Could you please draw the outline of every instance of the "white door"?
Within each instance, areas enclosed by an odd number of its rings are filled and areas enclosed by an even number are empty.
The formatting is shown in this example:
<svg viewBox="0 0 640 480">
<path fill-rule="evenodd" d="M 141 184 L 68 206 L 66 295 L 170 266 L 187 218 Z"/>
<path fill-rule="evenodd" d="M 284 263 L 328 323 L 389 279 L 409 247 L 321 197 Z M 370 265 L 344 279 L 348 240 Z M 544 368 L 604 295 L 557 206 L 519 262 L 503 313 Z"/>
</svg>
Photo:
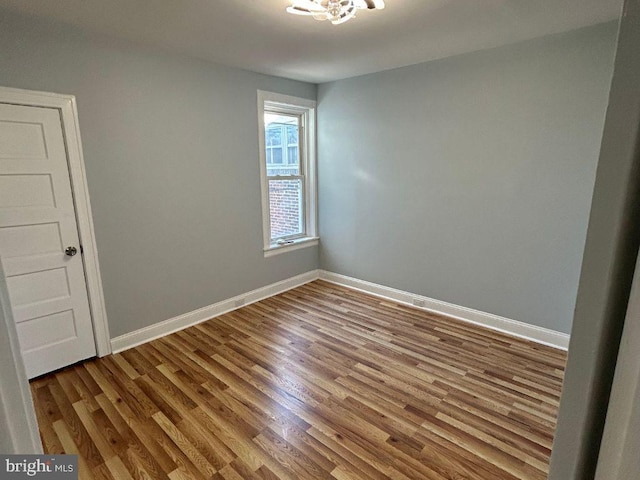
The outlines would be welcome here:
<svg viewBox="0 0 640 480">
<path fill-rule="evenodd" d="M 0 104 L 0 251 L 6 271 L 8 290 L 16 324 L 19 341 L 28 376 L 32 378 L 95 355 L 96 351 L 68 167 L 60 115 L 58 109 Z"/>
</svg>

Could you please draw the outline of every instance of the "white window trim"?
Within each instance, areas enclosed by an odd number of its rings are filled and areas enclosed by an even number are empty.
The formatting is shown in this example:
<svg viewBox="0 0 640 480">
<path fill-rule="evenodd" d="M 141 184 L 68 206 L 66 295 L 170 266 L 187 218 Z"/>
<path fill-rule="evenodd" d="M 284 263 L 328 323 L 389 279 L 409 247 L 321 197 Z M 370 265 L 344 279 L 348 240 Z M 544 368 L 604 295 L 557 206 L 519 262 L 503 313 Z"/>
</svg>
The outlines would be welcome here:
<svg viewBox="0 0 640 480">
<path fill-rule="evenodd" d="M 263 248 L 265 257 L 270 257 L 278 254 L 313 246 L 318 244 L 317 227 L 317 178 L 316 155 L 316 102 L 312 100 L 258 90 L 257 94 L 258 112 L 258 129 L 261 187 L 263 234 Z M 294 112 L 302 115 L 304 124 L 302 142 L 301 160 L 305 177 L 304 191 L 305 227 L 306 236 L 294 239 L 287 243 L 282 245 L 271 243 L 270 234 L 270 216 L 268 178 L 266 164 L 266 158 L 264 114 L 265 102 L 280 105 L 283 109 L 283 113 Z"/>
</svg>

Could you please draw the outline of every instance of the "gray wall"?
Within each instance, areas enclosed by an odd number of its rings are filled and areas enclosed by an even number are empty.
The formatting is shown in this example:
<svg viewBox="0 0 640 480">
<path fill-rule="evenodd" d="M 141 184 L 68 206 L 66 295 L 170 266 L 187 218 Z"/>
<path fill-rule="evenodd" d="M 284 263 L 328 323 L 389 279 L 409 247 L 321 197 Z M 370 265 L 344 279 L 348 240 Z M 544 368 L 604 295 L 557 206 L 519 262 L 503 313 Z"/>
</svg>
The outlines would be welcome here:
<svg viewBox="0 0 640 480">
<path fill-rule="evenodd" d="M 321 268 L 567 333 L 571 327 L 590 204 L 612 70 L 617 22 L 610 23 L 513 45 L 321 85 L 318 93 Z"/>
<path fill-rule="evenodd" d="M 114 337 L 317 267 L 317 246 L 263 259 L 260 187 L 258 157 L 256 89 L 315 99 L 316 86 L 180 58 L 106 40 L 85 37 L 82 32 L 0 11 L 0 86 L 76 94 L 109 323 Z"/>
<path fill-rule="evenodd" d="M 616 25 L 612 23 L 530 42 L 322 85 L 319 94 L 319 117 L 321 264 L 323 268 L 564 332 L 570 328 L 612 62 Z M 76 94 L 111 333 L 114 337 L 319 266 L 316 247 L 264 259 L 261 250 L 261 218 L 257 144 L 256 88 L 314 99 L 316 86 L 167 55 L 128 44 L 88 37 L 78 30 L 0 11 L 0 85 Z"/>
</svg>

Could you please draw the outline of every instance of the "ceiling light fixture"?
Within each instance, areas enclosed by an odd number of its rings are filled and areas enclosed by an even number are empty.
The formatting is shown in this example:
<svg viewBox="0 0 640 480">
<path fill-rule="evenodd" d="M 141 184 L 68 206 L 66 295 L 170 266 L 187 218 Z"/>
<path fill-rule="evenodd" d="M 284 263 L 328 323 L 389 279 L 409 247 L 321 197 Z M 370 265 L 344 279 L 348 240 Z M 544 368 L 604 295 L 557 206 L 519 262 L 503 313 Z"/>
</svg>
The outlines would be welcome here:
<svg viewBox="0 0 640 480">
<path fill-rule="evenodd" d="M 353 18 L 359 9 L 384 9 L 384 0 L 293 0 L 293 4 L 286 9 L 288 13 L 299 15 L 310 16 L 319 21 L 330 20 L 332 24 L 337 25 L 345 22 Z"/>
</svg>

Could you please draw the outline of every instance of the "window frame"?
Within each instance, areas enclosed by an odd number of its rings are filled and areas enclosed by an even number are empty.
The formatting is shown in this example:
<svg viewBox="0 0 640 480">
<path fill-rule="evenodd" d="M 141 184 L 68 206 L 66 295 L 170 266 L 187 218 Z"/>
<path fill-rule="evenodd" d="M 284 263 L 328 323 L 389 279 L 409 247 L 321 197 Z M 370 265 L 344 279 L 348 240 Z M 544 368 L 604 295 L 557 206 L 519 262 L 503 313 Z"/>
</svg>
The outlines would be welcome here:
<svg viewBox="0 0 640 480">
<path fill-rule="evenodd" d="M 266 257 L 311 246 L 318 244 L 317 227 L 316 119 L 316 102 L 308 99 L 258 90 L 257 94 L 258 114 L 258 129 L 261 188 L 263 235 L 263 250 Z M 300 116 L 300 130 L 298 144 L 300 159 L 300 174 L 271 176 L 267 175 L 265 128 L 264 116 L 265 112 L 279 113 Z M 284 243 L 272 242 L 269 194 L 269 178 L 293 179 L 302 178 L 302 213 L 304 217 L 304 230 L 303 234 L 284 238 Z M 283 149 L 288 147 L 285 137 L 283 140 Z"/>
</svg>

